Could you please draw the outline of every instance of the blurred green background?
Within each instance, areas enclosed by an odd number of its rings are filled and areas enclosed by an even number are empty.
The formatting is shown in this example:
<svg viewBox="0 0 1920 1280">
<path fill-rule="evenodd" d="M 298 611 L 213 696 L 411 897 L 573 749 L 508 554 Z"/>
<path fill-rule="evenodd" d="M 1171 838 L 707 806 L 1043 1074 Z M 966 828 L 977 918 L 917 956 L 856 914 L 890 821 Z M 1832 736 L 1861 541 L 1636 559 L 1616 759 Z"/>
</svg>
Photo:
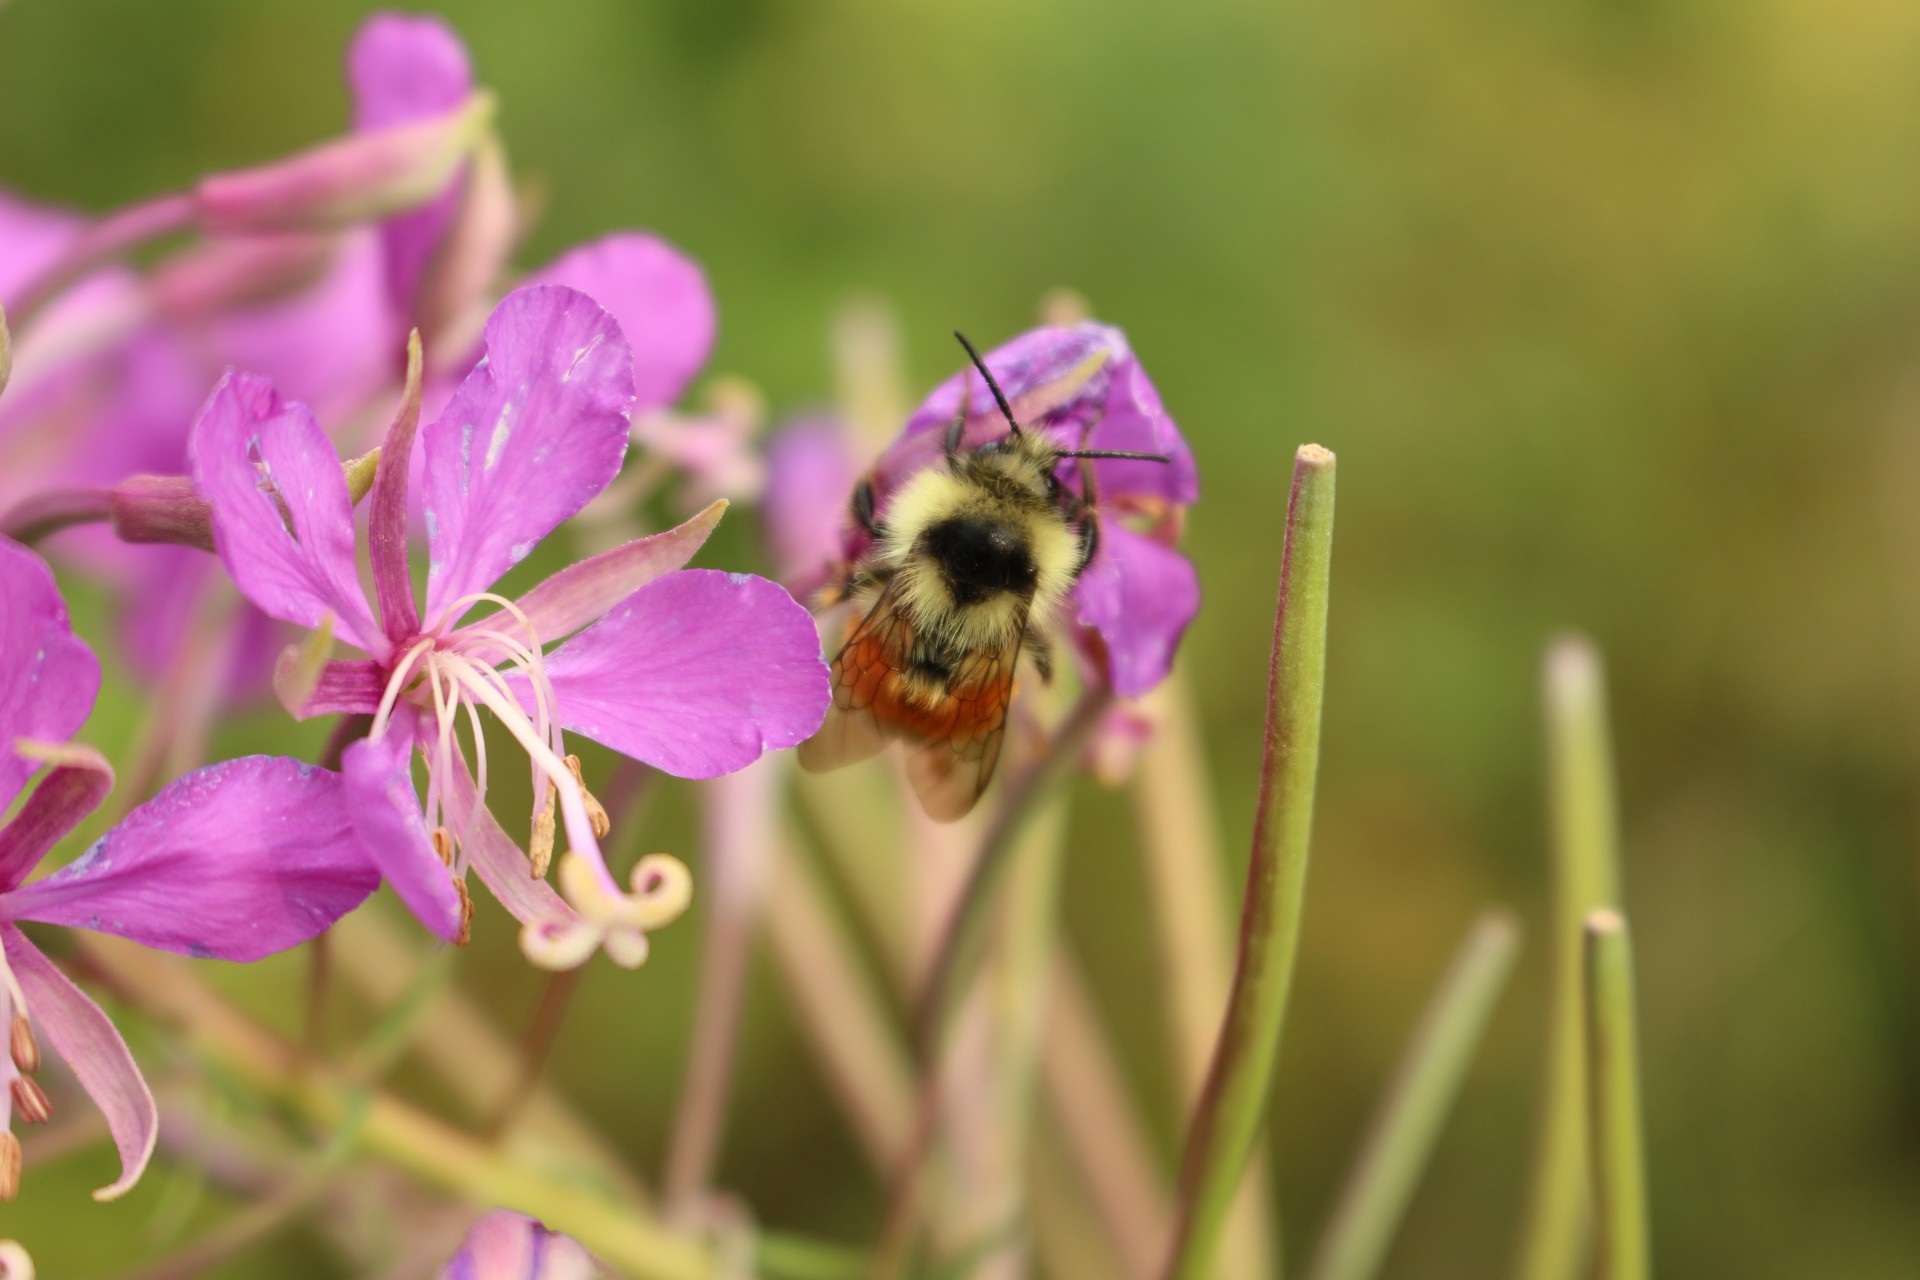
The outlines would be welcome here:
<svg viewBox="0 0 1920 1280">
<path fill-rule="evenodd" d="M 446 7 L 494 89 L 515 167 L 550 200 L 524 262 L 619 226 L 657 229 L 706 265 L 723 316 L 713 370 L 752 377 L 782 412 L 829 396 L 828 320 L 851 293 L 879 294 L 900 310 L 916 390 L 952 371 L 951 328 L 991 343 L 1029 325 L 1044 290 L 1070 284 L 1128 333 L 1198 455 L 1205 494 L 1190 525 L 1208 604 L 1188 640 L 1233 868 L 1245 858 L 1286 476 L 1295 444 L 1314 439 L 1339 451 L 1342 475 L 1320 818 L 1299 983 L 1274 1101 L 1276 1188 L 1292 1253 L 1304 1252 L 1430 984 L 1479 905 L 1512 903 L 1531 930 L 1523 963 L 1387 1270 L 1403 1280 L 1502 1274 L 1518 1226 L 1540 1054 L 1545 869 L 1537 669 L 1542 644 L 1564 626 L 1589 631 L 1608 656 L 1621 767 L 1628 908 L 1638 926 L 1655 1250 L 1665 1276 L 1868 1279 L 1920 1273 L 1920 502 L 1920 8 L 1889 0 L 1377 0 L 1362 5 L 836 0 L 491 2 Z M 222 0 L 13 0 L 0 8 L 0 184 L 35 198 L 100 209 L 329 136 L 345 121 L 340 55 L 367 5 Z M 853 1240 L 872 1230 L 880 1200 L 797 1043 L 782 991 L 762 965 L 722 1176 L 772 1225 Z M 642 975 L 594 966 L 552 1070 L 644 1169 L 657 1169 L 686 1039 L 698 926 L 667 932 Z M 1076 806 L 1066 914 L 1169 1160 L 1176 1130 L 1127 804 L 1086 784 Z M 26 1235 L 52 1277 L 109 1275 L 186 1209 L 163 1177 L 111 1211 L 85 1202 L 106 1161 L 98 1152 L 34 1173 L 0 1233 Z M 496 916 L 462 978 L 513 1025 L 537 989 Z M 650 812 L 646 846 L 691 849 L 685 791 L 671 789 Z M 271 1264 L 252 1254 L 222 1274 L 336 1275 L 298 1242 Z M 109 696 L 90 736 L 124 738 L 137 712 Z M 277 711 L 236 729 L 223 746 L 285 739 Z M 742 566 L 756 553 L 742 526 L 725 552 Z M 252 981 L 296 981 L 294 960 Z"/>
</svg>

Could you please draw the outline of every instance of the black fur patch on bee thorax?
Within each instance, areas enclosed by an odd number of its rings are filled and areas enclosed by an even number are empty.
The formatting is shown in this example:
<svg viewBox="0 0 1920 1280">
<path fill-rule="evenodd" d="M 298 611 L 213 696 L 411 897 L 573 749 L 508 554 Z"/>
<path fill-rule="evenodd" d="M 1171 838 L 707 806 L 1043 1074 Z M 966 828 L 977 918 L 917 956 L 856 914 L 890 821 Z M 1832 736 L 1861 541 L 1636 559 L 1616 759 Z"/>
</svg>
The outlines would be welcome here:
<svg viewBox="0 0 1920 1280">
<path fill-rule="evenodd" d="M 1039 573 L 1030 548 L 1018 525 L 986 515 L 962 514 L 945 518 L 928 526 L 920 535 L 919 548 L 937 565 L 957 607 L 978 604 L 1003 591 L 1031 596 Z"/>
</svg>

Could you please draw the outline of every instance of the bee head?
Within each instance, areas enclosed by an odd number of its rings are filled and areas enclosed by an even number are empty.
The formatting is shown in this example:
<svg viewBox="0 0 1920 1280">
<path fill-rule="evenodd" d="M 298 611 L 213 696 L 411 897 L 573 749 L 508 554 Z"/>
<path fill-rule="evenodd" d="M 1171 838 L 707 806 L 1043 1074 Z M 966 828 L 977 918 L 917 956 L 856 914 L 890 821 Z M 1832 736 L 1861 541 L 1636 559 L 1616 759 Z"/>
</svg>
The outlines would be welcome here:
<svg viewBox="0 0 1920 1280">
<path fill-rule="evenodd" d="M 1007 437 L 978 445 L 967 457 L 979 478 L 1001 476 L 1049 502 L 1058 501 L 1062 489 L 1054 471 L 1062 459 L 1126 459 L 1168 463 L 1172 460 L 1165 455 L 1133 451 L 1061 449 L 1041 432 L 1025 430 L 1015 417 L 1009 402 L 980 355 L 964 335 L 956 331 L 954 335 L 987 385 L 1009 427 Z M 958 459 L 959 431 L 965 419 L 956 420 L 948 438 L 948 453 Z M 1086 482 L 1085 505 L 1092 505 L 1091 476 Z"/>
</svg>

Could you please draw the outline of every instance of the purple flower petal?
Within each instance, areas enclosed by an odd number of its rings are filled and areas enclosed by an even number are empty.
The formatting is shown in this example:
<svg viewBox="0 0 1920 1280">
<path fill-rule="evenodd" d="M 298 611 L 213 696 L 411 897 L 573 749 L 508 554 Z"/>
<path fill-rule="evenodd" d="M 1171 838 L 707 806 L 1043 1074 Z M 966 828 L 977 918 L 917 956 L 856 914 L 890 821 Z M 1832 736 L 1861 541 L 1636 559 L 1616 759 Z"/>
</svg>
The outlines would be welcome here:
<svg viewBox="0 0 1920 1280">
<path fill-rule="evenodd" d="M 341 762 L 348 804 L 363 851 L 425 927 L 449 942 L 459 936 L 464 911 L 446 867 L 434 851 L 409 771 L 404 741 L 391 734 L 380 742 L 361 741 L 348 747 Z"/>
<path fill-rule="evenodd" d="M 823 417 L 798 422 L 777 433 L 767 448 L 768 480 L 762 503 L 766 542 L 781 581 L 802 598 L 824 583 L 828 568 L 843 557 L 843 533 L 848 523 L 848 500 L 860 471 L 849 431 L 839 419 Z"/>
<path fill-rule="evenodd" d="M 328 714 L 370 714 L 377 711 L 386 686 L 386 667 L 381 663 L 364 660 L 335 660 L 326 663 L 312 692 L 296 706 L 287 704 L 287 711 L 298 720 Z M 300 649 L 294 645 L 282 652 L 279 665 L 282 672 L 299 661 Z M 290 695 L 282 691 L 283 706 Z M 276 672 L 276 685 L 283 683 Z"/>
<path fill-rule="evenodd" d="M 408 368 L 399 408 L 383 442 L 370 499 L 368 525 L 369 557 L 382 627 L 389 640 L 398 645 L 419 632 L 419 616 L 408 560 L 407 528 L 409 481 L 421 408 L 422 353 L 417 335 L 409 340 Z"/>
<path fill-rule="evenodd" d="M 1087 322 L 1070 328 L 1036 328 L 989 352 L 983 357 L 1023 425 L 1052 432 L 1064 447 L 1138 450 L 1166 454 L 1173 463 L 1101 461 L 1097 478 L 1100 501 L 1127 496 L 1152 496 L 1183 504 L 1197 499 L 1197 480 L 1190 452 L 1119 329 Z M 968 424 L 962 440 L 968 448 L 1005 435 L 1007 428 L 982 377 L 971 367 L 945 381 L 921 404 L 875 470 L 882 503 L 901 482 L 940 456 L 944 431 L 964 405 Z M 1072 465 L 1061 468 L 1063 480 L 1072 481 Z"/>
<path fill-rule="evenodd" d="M 359 904 L 378 884 L 378 875 L 363 855 L 339 775 L 283 757 L 251 756 L 222 762 L 185 775 L 139 807 L 63 871 L 0 897 L 0 916 L 96 930 L 126 936 L 149 947 L 200 957 L 251 962 L 309 940 Z"/>
<path fill-rule="evenodd" d="M 58 749 L 53 770 L 40 782 L 12 822 L 0 829 L 0 897 L 15 889 L 57 842 L 97 808 L 111 790 L 115 778 L 110 765 L 97 751 L 85 746 L 70 744 Z"/>
<path fill-rule="evenodd" d="M 0 811 L 4 811 L 37 766 L 14 752 L 13 742 L 21 737 L 62 744 L 85 722 L 100 684 L 99 664 L 86 644 L 74 636 L 52 573 L 40 559 L 16 543 L 0 537 Z"/>
<path fill-rule="evenodd" d="M 267 376 L 287 399 L 308 404 L 322 421 L 334 422 L 358 410 L 397 373 L 406 331 L 387 305 L 384 289 L 381 247 L 371 229 L 358 228 L 342 234 L 331 265 L 318 282 L 292 296 L 252 306 L 214 318 L 209 327 L 212 345 L 225 363 Z"/>
<path fill-rule="evenodd" d="M 473 82 L 466 51 L 457 36 L 440 20 L 430 17 L 384 13 L 371 18 L 361 28 L 348 54 L 348 75 L 355 101 L 354 126 L 357 131 L 372 131 L 440 116 L 461 107 L 472 93 Z M 387 219 L 380 229 L 385 248 L 387 293 L 396 314 L 409 313 L 426 265 L 446 234 L 459 200 L 458 180 L 445 192 L 421 208 Z"/>
<path fill-rule="evenodd" d="M 556 285 L 516 290 L 495 310 L 486 327 L 486 353 L 424 436 L 424 508 L 431 552 L 426 619 L 436 626 L 455 602 L 487 588 L 557 526 L 603 490 L 620 468 L 628 440 L 633 386 L 629 348 L 613 318 L 584 294 Z"/>
<path fill-rule="evenodd" d="M 338 456 L 306 407 L 298 402 L 283 403 L 268 381 L 232 371 L 220 379 L 194 427 L 191 447 L 196 485 L 212 504 L 215 540 L 222 559 L 242 593 L 269 615 L 317 630 L 328 615 L 336 617 L 336 635 L 380 657 L 387 656 L 388 643 L 374 624 L 356 574 L 352 507 Z M 282 517 L 281 502 L 292 519 L 291 533 Z M 270 478 L 278 498 L 261 487 Z"/>
<path fill-rule="evenodd" d="M 105 1014 L 12 925 L 0 925 L 0 946 L 25 995 L 35 1029 L 68 1066 L 106 1119 L 121 1159 L 122 1173 L 117 1181 L 93 1193 L 96 1201 L 114 1200 L 136 1184 L 153 1153 L 158 1133 L 158 1116 L 153 1097 L 119 1033 Z"/>
<path fill-rule="evenodd" d="M 1157 497 L 1184 507 L 1199 500 L 1197 469 L 1190 449 L 1165 411 L 1157 391 L 1137 360 L 1129 354 L 1113 368 L 1102 412 L 1087 441 L 1086 448 L 1158 453 L 1171 459 L 1167 464 L 1146 461 L 1106 459 L 1095 461 L 1097 496 L 1102 503 L 1116 497 Z"/>
<path fill-rule="evenodd" d="M 531 275 L 528 283 L 566 285 L 587 294 L 614 316 L 632 349 L 637 413 L 675 402 L 710 354 L 716 331 L 715 307 L 702 269 L 667 243 L 646 233 L 616 233 L 574 249 Z"/>
<path fill-rule="evenodd" d="M 684 566 L 705 542 L 728 505 L 719 500 L 672 530 L 634 540 L 559 570 L 514 602 L 542 645 L 564 638 L 597 619 L 642 586 Z M 481 629 L 503 628 L 511 635 L 522 636 L 518 620 L 489 614 L 459 630 L 462 637 Z"/>
<path fill-rule="evenodd" d="M 563 726 L 679 777 L 707 778 L 738 770 L 770 750 L 796 745 L 820 727 L 830 695 L 817 633 L 810 615 L 778 585 L 759 577 L 684 569 L 645 586 L 549 657 L 547 664 Z M 531 705 L 531 693 L 523 677 L 514 677 L 522 702 Z"/>
<path fill-rule="evenodd" d="M 1123 697 L 1137 697 L 1157 685 L 1167 674 L 1180 639 L 1199 609 L 1200 591 L 1194 568 L 1184 555 L 1110 520 L 1102 527 L 1101 550 L 1082 575 L 1075 591 L 1079 622 L 1098 631 L 1106 648 L 1113 689 Z"/>
<path fill-rule="evenodd" d="M 535 1219 L 507 1210 L 494 1210 L 476 1223 L 442 1274 L 442 1280 L 589 1280 L 596 1272 L 591 1257 L 581 1245 L 569 1237 L 548 1230 Z"/>
</svg>

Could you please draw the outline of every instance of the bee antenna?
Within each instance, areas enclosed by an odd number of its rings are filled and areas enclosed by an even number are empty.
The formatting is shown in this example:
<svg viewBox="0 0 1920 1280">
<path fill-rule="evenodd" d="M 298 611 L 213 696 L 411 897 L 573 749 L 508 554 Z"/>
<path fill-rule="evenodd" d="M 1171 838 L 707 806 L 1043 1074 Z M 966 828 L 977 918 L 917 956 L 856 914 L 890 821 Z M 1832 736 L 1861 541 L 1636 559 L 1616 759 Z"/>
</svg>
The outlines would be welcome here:
<svg viewBox="0 0 1920 1280">
<path fill-rule="evenodd" d="M 1061 450 L 1057 456 L 1064 458 L 1140 460 L 1170 464 L 1172 460 L 1169 456 L 1155 453 L 1127 451 L 1093 450 L 1067 451 Z"/>
<path fill-rule="evenodd" d="M 953 334 L 966 351 L 976 369 L 980 372 L 1010 428 L 1010 434 L 1017 438 L 1023 434 L 1022 427 L 1015 418 L 1008 401 L 980 356 L 964 334 L 956 330 Z"/>
</svg>

